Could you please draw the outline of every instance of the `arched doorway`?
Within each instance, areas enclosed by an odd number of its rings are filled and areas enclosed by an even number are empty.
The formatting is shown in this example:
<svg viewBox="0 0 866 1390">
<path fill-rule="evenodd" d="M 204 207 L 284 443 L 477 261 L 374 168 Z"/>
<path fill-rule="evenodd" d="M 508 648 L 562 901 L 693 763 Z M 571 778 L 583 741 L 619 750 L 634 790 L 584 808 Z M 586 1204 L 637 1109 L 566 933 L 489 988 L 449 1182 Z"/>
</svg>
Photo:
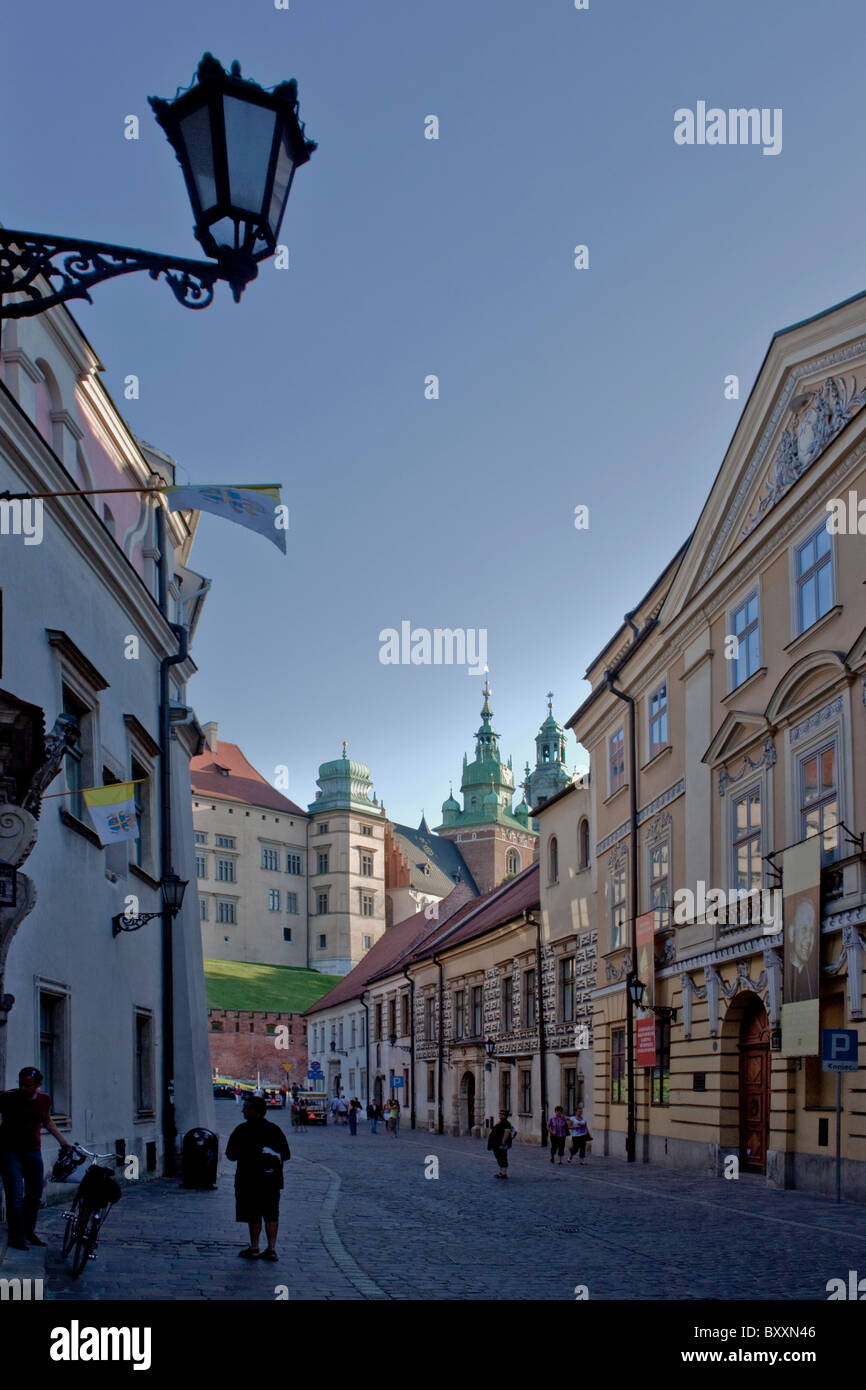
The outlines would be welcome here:
<svg viewBox="0 0 866 1390">
<path fill-rule="evenodd" d="M 463 1076 L 461 1083 L 461 1131 L 468 1134 L 476 1124 L 475 1109 L 475 1102 L 476 1084 L 474 1072 L 466 1071 Z"/>
<path fill-rule="evenodd" d="M 769 1138 L 770 1086 L 770 1030 L 765 1008 L 758 996 L 751 996 L 743 1011 L 740 1027 L 739 1050 L 739 1126 L 740 1166 L 745 1171 L 765 1173 Z"/>
</svg>

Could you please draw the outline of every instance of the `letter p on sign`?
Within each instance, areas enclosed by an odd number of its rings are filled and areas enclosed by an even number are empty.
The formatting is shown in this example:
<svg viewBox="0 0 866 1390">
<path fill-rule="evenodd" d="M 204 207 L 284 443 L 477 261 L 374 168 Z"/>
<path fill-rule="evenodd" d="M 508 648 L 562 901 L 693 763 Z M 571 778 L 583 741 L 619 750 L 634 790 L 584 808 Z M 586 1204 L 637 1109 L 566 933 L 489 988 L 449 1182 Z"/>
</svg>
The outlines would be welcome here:
<svg viewBox="0 0 866 1390">
<path fill-rule="evenodd" d="M 852 1029 L 824 1029 L 822 1033 L 822 1066 L 824 1071 L 856 1071 L 858 1067 L 858 1032 Z"/>
</svg>

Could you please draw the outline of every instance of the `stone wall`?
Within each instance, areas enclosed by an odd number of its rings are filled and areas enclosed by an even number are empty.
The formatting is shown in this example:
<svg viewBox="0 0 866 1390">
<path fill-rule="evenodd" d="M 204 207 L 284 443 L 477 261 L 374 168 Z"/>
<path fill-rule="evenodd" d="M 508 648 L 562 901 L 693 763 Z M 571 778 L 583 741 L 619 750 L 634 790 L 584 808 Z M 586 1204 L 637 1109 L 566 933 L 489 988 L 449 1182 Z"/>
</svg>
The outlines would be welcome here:
<svg viewBox="0 0 866 1390">
<path fill-rule="evenodd" d="M 296 1013 L 208 1010 L 208 1031 L 212 1069 L 222 1075 L 238 1079 L 255 1080 L 258 1070 L 264 1083 L 278 1084 L 283 1080 L 305 1086 L 308 1064 L 306 1019 Z M 285 1064 L 291 1064 L 289 1072 L 285 1071 Z"/>
</svg>

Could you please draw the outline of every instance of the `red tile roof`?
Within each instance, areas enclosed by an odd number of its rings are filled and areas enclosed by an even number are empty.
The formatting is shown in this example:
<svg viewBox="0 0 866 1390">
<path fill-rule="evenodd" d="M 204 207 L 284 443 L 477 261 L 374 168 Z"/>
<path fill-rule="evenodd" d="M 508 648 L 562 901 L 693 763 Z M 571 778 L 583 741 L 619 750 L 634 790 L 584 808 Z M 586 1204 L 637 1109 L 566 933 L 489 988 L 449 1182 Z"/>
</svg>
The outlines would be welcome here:
<svg viewBox="0 0 866 1390">
<path fill-rule="evenodd" d="M 190 761 L 192 794 L 215 799 L 238 801 L 249 805 L 306 817 L 306 812 L 271 786 L 247 760 L 237 745 L 219 740 L 216 753 L 209 748 Z"/>
<path fill-rule="evenodd" d="M 539 865 L 537 861 L 513 879 L 479 899 L 475 899 L 449 922 L 439 924 L 439 930 L 430 936 L 413 951 L 409 961 L 416 962 L 430 957 L 506 924 L 521 916 L 524 910 L 531 911 L 540 908 L 539 877 Z"/>
</svg>

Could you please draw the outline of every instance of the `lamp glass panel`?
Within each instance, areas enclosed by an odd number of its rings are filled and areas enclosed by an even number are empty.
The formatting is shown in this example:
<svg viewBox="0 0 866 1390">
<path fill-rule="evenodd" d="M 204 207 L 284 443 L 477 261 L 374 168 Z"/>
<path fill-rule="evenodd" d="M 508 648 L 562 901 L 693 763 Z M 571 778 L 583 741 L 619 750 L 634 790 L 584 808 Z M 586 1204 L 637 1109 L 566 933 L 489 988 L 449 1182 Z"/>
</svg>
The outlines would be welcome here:
<svg viewBox="0 0 866 1390">
<path fill-rule="evenodd" d="M 224 217 L 210 225 L 208 230 L 217 246 L 235 248 L 235 242 L 236 224 L 234 220 L 228 217 Z"/>
<path fill-rule="evenodd" d="M 283 213 L 286 198 L 294 169 L 294 162 L 288 142 L 287 134 L 284 130 L 281 136 L 275 174 L 273 192 L 267 220 L 272 236 L 276 239 Z"/>
<path fill-rule="evenodd" d="M 226 143 L 229 177 L 230 201 L 235 208 L 260 216 L 262 212 L 267 191 L 266 185 L 274 132 L 275 111 L 226 95 L 224 101 Z"/>
<path fill-rule="evenodd" d="M 217 203 L 217 195 L 213 156 L 213 147 L 208 106 L 201 106 L 182 119 L 179 124 L 186 150 L 191 174 L 203 214 L 207 214 Z"/>
</svg>

